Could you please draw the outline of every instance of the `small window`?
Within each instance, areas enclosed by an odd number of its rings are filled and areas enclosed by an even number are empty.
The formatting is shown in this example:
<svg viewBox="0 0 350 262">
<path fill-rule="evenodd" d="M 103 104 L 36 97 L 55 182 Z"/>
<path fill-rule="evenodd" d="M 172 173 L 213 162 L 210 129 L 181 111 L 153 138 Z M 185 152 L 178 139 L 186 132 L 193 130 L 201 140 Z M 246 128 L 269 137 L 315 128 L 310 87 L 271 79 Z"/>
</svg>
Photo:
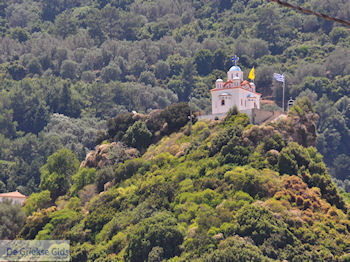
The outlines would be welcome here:
<svg viewBox="0 0 350 262">
<path fill-rule="evenodd" d="M 241 99 L 241 106 L 243 106 L 243 99 Z"/>
<path fill-rule="evenodd" d="M 221 105 L 224 106 L 225 104 L 225 100 L 223 98 L 221 101 Z"/>
</svg>

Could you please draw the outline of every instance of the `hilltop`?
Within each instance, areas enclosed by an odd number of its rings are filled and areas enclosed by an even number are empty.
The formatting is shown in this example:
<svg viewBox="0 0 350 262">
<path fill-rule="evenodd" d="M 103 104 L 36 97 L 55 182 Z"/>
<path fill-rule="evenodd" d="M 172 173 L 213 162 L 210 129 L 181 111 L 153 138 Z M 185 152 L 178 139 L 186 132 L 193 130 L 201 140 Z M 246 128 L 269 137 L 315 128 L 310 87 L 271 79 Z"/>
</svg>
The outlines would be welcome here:
<svg viewBox="0 0 350 262">
<path fill-rule="evenodd" d="M 135 155 L 123 160 L 116 158 L 116 150 L 108 151 L 107 147 L 118 147 L 111 127 L 106 133 L 104 142 L 92 155 L 100 155 L 117 163 L 106 162 L 102 165 L 90 160 L 90 167 L 86 167 L 86 161 L 79 167 L 68 150 L 62 150 L 49 157 L 48 162 L 42 169 L 41 193 L 32 194 L 25 207 L 28 217 L 19 236 L 25 239 L 67 239 L 71 240 L 73 261 L 192 261 L 271 261 L 275 260 L 302 261 L 347 261 L 350 243 L 350 221 L 348 213 L 348 205 L 331 180 L 322 157 L 315 148 L 315 115 L 309 100 L 303 99 L 296 104 L 286 118 L 261 126 L 251 125 L 247 116 L 234 110 L 222 121 L 198 121 L 191 126 L 185 123 L 173 130 L 165 129 L 150 145 L 140 149 L 140 158 Z M 55 169 L 57 161 L 65 163 L 63 171 L 71 170 L 65 191 L 59 192 L 43 182 L 61 171 Z M 123 128 L 128 133 L 132 130 L 138 134 L 153 123 L 150 116 L 134 116 L 134 122 Z"/>
</svg>

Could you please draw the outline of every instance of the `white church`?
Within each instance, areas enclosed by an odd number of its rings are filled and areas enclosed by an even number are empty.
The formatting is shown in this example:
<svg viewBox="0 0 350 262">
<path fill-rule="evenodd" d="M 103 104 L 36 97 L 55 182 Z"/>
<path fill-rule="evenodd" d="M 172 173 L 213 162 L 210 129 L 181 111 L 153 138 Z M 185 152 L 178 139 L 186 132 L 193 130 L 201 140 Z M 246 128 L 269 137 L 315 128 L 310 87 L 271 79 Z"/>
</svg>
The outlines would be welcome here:
<svg viewBox="0 0 350 262">
<path fill-rule="evenodd" d="M 227 81 L 225 82 L 221 79 L 217 79 L 215 88 L 211 90 L 212 102 L 212 115 L 224 114 L 228 112 L 233 106 L 237 106 L 238 110 L 241 112 L 252 109 L 260 109 L 261 94 L 256 92 L 256 87 L 254 83 L 243 79 L 243 72 L 239 66 L 237 66 L 237 61 L 235 61 L 235 65 L 231 67 L 227 74 Z"/>
</svg>

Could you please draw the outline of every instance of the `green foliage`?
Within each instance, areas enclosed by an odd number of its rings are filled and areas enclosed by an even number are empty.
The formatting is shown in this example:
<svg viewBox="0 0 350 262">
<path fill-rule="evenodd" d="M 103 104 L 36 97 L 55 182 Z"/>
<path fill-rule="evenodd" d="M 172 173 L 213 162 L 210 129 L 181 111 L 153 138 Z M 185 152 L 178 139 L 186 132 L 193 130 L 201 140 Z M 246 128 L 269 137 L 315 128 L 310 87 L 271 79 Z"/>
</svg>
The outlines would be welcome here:
<svg viewBox="0 0 350 262">
<path fill-rule="evenodd" d="M 54 200 L 58 197 L 66 194 L 69 188 L 71 181 L 71 176 L 78 170 L 79 162 L 73 152 L 67 149 L 63 149 L 58 151 L 49 157 L 46 164 L 41 168 L 41 180 L 40 187 L 42 190 L 46 190 L 50 191 L 52 200 Z"/>
<path fill-rule="evenodd" d="M 205 49 L 203 50 L 199 50 L 195 57 L 195 62 L 197 69 L 198 73 L 202 75 L 207 75 L 212 70 L 211 66 L 212 66 L 213 55 L 210 51 L 210 50 Z"/>
<path fill-rule="evenodd" d="M 96 234 L 102 229 L 104 225 L 111 221 L 113 217 L 115 212 L 119 209 L 121 204 L 121 199 L 117 197 L 119 196 L 119 192 L 115 190 L 110 190 L 98 197 L 93 198 L 89 203 L 88 209 L 89 213 L 85 221 L 85 228 L 90 230 Z"/>
<path fill-rule="evenodd" d="M 123 137 L 123 141 L 128 145 L 136 148 L 140 150 L 144 150 L 150 145 L 152 137 L 152 134 L 148 129 L 145 123 L 141 121 L 138 121 L 128 128 Z"/>
<path fill-rule="evenodd" d="M 268 258 L 264 256 L 262 252 L 255 246 L 244 240 L 237 237 L 231 237 L 227 239 L 220 245 L 218 249 L 211 253 L 203 256 L 203 261 L 208 262 L 231 261 L 252 261 L 256 262 L 263 261 L 268 261 Z"/>
<path fill-rule="evenodd" d="M 10 201 L 4 201 L 0 203 L 0 238 L 4 240 L 11 240 L 15 239 L 16 236 L 24 225 L 26 216 L 25 215 L 21 209 L 20 205 L 15 204 Z"/>
<path fill-rule="evenodd" d="M 278 164 L 280 173 L 284 174 L 285 173 L 291 175 L 296 175 L 299 169 L 300 170 L 302 171 L 308 168 L 310 163 L 310 158 L 308 154 L 304 149 L 304 148 L 299 145 L 295 143 L 290 143 L 287 147 L 283 148 L 280 155 L 279 156 L 279 160 Z"/>
<path fill-rule="evenodd" d="M 163 249 L 163 254 L 162 256 L 166 259 L 176 256 L 180 253 L 179 245 L 183 242 L 183 236 L 179 229 L 178 229 L 176 225 L 176 221 L 170 214 L 166 213 L 159 213 L 143 221 L 133 230 L 133 234 L 129 236 L 130 241 L 126 251 L 126 255 L 125 259 L 129 261 L 145 261 L 149 257 L 153 257 L 155 252 L 154 248 L 159 247 Z"/>
<path fill-rule="evenodd" d="M 25 201 L 25 205 L 23 209 L 27 216 L 31 215 L 34 211 L 35 211 L 49 207 L 52 202 L 52 200 L 50 196 L 50 191 L 46 190 L 39 193 L 34 193 Z"/>
<path fill-rule="evenodd" d="M 220 196 L 214 191 L 210 189 L 205 190 L 201 192 L 189 193 L 183 193 L 178 196 L 177 201 L 182 204 L 186 202 L 193 202 L 197 204 L 205 204 L 209 206 L 215 207 L 217 205 L 221 202 Z"/>
<path fill-rule="evenodd" d="M 72 182 L 72 187 L 71 185 L 70 192 L 73 194 L 75 194 L 85 186 L 90 184 L 94 183 L 96 176 L 96 169 L 90 168 L 92 169 L 84 168 L 80 168 L 77 173 L 73 174 L 71 178 Z"/>
<path fill-rule="evenodd" d="M 237 167 L 231 171 L 226 172 L 224 176 L 225 180 L 229 183 L 231 188 L 235 191 L 243 191 L 247 193 L 253 197 L 258 197 L 262 198 L 273 194 L 279 185 L 275 181 L 277 180 L 276 173 L 269 170 L 265 170 L 259 171 L 255 169 L 251 168 L 243 167 Z"/>
<path fill-rule="evenodd" d="M 81 220 L 82 216 L 78 213 L 75 211 L 68 209 L 64 209 L 52 213 L 49 215 L 50 221 L 44 227 L 41 231 L 39 231 L 37 237 L 36 235 L 36 240 L 48 240 L 59 236 L 60 235 L 65 235 L 66 232 L 74 226 L 77 222 Z"/>
<path fill-rule="evenodd" d="M 270 238 L 276 235 L 281 235 L 281 239 L 279 239 L 280 242 L 273 241 L 273 245 L 277 248 L 282 248 L 290 244 L 292 245 L 296 242 L 298 242 L 291 232 L 287 229 L 287 225 L 273 217 L 273 216 L 269 211 L 265 209 L 260 207 L 250 206 L 246 206 L 239 210 L 236 216 L 238 226 L 237 233 L 241 236 L 247 236 L 251 237 L 256 244 L 260 245 Z"/>
<path fill-rule="evenodd" d="M 132 159 L 134 160 L 129 160 L 124 163 L 119 165 L 117 169 L 115 171 L 115 180 L 118 182 L 125 180 L 131 177 L 137 173 L 139 171 L 141 174 L 149 169 L 149 163 L 141 159 Z"/>
<path fill-rule="evenodd" d="M 164 119 L 168 125 L 168 128 L 167 133 L 171 133 L 177 131 L 186 124 L 188 123 L 190 114 L 190 108 L 188 104 L 186 103 L 178 103 L 180 104 L 173 105 L 168 107 L 168 108 L 161 112 L 160 117 Z"/>
</svg>

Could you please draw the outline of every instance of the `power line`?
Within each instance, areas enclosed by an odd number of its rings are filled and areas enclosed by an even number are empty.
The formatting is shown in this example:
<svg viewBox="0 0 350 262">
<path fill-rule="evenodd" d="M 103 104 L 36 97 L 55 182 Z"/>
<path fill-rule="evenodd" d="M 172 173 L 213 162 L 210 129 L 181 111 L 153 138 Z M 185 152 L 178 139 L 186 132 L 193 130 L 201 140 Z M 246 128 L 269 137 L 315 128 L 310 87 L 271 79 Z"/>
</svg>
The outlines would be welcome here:
<svg viewBox="0 0 350 262">
<path fill-rule="evenodd" d="M 350 27 L 350 21 L 345 20 L 329 16 L 325 14 L 314 11 L 300 7 L 300 6 L 293 5 L 284 1 L 278 0 L 268 0 L 283 6 L 294 9 L 306 14 L 310 14 L 315 15 L 324 19 L 327 20 L 339 23 Z"/>
</svg>

